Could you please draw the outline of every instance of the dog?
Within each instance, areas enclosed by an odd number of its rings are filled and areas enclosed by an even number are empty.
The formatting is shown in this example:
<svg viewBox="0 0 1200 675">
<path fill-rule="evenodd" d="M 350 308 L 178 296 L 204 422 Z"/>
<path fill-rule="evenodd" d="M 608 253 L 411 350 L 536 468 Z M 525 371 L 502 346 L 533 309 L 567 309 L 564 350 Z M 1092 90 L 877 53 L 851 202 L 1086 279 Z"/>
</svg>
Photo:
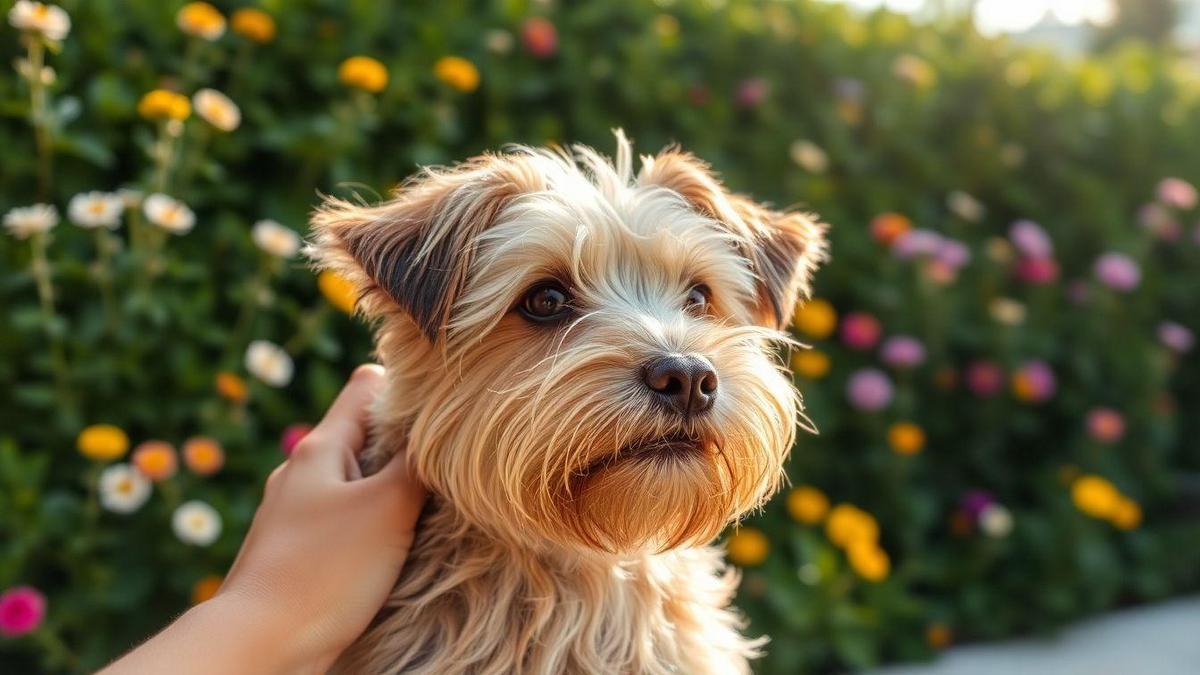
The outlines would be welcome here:
<svg viewBox="0 0 1200 675">
<path fill-rule="evenodd" d="M 729 604 L 739 579 L 711 542 L 733 521 L 762 505 L 783 481 L 783 465 L 802 415 L 801 401 L 778 357 L 793 306 L 808 294 L 813 270 L 825 257 L 825 226 L 806 213 L 773 209 L 726 190 L 707 164 L 674 146 L 634 163 L 630 141 L 618 130 L 615 159 L 579 145 L 568 150 L 515 147 L 446 168 L 426 169 L 397 188 L 390 200 L 374 206 L 328 197 L 313 214 L 310 253 L 318 267 L 335 271 L 356 286 L 360 313 L 374 321 L 378 357 L 389 381 L 373 412 L 372 439 L 361 457 L 365 472 L 376 470 L 400 449 L 431 495 L 401 577 L 378 618 L 335 664 L 337 673 L 397 673 L 745 673 L 766 642 L 741 635 L 744 620 Z"/>
</svg>

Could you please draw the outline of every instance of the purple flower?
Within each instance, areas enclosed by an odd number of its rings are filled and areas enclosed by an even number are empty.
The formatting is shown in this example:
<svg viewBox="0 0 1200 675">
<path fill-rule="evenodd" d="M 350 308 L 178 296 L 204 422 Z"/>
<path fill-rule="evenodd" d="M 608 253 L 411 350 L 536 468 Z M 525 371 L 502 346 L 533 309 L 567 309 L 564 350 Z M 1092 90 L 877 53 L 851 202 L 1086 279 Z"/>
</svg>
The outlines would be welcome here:
<svg viewBox="0 0 1200 675">
<path fill-rule="evenodd" d="M 1169 177 L 1160 181 L 1156 189 L 1157 198 L 1164 204 L 1182 210 L 1190 210 L 1196 206 L 1198 197 L 1196 188 L 1185 180 L 1174 177 Z"/>
<path fill-rule="evenodd" d="M 850 377 L 847 383 L 846 394 L 852 405 L 859 410 L 868 411 L 877 411 L 883 409 L 891 402 L 893 395 L 893 386 L 888 377 L 882 372 L 873 368 L 865 368 L 854 372 Z"/>
<path fill-rule="evenodd" d="M 754 77 L 743 80 L 738 86 L 735 95 L 735 102 L 738 107 L 744 109 L 755 108 L 764 102 L 770 93 L 770 85 L 766 80 L 760 77 Z"/>
<path fill-rule="evenodd" d="M 893 254 L 900 259 L 908 259 L 920 256 L 927 256 L 934 255 L 939 249 L 943 243 L 944 239 L 940 234 L 931 230 L 918 228 L 901 235 L 895 240 L 892 248 Z"/>
<path fill-rule="evenodd" d="M 1163 321 L 1158 327 L 1157 331 L 1159 340 L 1162 344 L 1177 353 L 1182 354 L 1191 350 L 1194 345 L 1195 337 L 1192 331 L 1181 324 L 1171 321 Z"/>
<path fill-rule="evenodd" d="M 1094 274 L 1100 282 L 1112 289 L 1123 292 L 1128 292 L 1134 289 L 1139 285 L 1141 278 L 1141 271 L 1136 262 L 1124 254 L 1109 251 L 1096 260 L 1094 267 Z"/>
<path fill-rule="evenodd" d="M 953 239 L 943 238 L 937 247 L 934 255 L 935 259 L 948 266 L 957 270 L 965 265 L 970 261 L 971 255 L 969 248 L 961 242 Z"/>
<path fill-rule="evenodd" d="M 1010 227 L 1009 238 L 1013 245 L 1023 257 L 1040 259 L 1052 257 L 1054 252 L 1053 243 L 1043 228 L 1032 220 L 1023 219 L 1014 222 Z"/>
<path fill-rule="evenodd" d="M 964 494 L 961 501 L 961 509 L 970 516 L 972 520 L 976 520 L 984 510 L 996 503 L 994 495 L 990 491 L 979 489 L 973 489 Z"/>
<path fill-rule="evenodd" d="M 914 337 L 906 335 L 897 335 L 887 339 L 883 344 L 880 351 L 880 357 L 885 364 L 897 368 L 909 368 L 921 365 L 925 359 L 926 353 L 923 344 Z"/>
</svg>

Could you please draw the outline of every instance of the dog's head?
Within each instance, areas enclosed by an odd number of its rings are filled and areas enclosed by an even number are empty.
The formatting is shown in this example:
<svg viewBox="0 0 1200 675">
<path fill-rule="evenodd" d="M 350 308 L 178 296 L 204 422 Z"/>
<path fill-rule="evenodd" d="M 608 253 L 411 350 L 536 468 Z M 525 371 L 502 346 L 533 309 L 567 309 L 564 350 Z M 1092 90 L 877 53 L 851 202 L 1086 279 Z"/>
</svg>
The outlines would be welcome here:
<svg viewBox="0 0 1200 675">
<path fill-rule="evenodd" d="M 330 198 L 313 217 L 317 263 L 349 277 L 359 289 L 361 311 L 378 321 L 379 358 L 404 382 L 380 417 L 399 416 L 408 436 L 407 451 L 422 480 L 475 524 L 496 536 L 616 552 L 663 549 L 706 541 L 776 490 L 796 424 L 799 400 L 774 351 L 797 300 L 807 292 L 811 272 L 824 255 L 823 228 L 804 214 L 776 211 L 726 191 L 702 161 L 673 149 L 642 159 L 635 173 L 628 142 L 619 134 L 615 162 L 581 146 L 569 153 L 524 148 L 476 158 L 449 170 L 427 170 L 397 189 L 391 200 L 372 208 Z"/>
</svg>

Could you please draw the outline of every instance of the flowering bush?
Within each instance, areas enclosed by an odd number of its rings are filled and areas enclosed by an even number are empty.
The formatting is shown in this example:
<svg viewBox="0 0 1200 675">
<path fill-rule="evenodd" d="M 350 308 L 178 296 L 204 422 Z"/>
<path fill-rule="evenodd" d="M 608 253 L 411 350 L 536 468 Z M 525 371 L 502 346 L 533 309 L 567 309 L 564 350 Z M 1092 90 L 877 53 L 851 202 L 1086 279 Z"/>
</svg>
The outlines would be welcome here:
<svg viewBox="0 0 1200 675">
<path fill-rule="evenodd" d="M 298 254 L 316 191 L 381 195 L 421 164 L 447 162 L 511 142 L 578 141 L 609 148 L 611 126 L 624 126 L 646 151 L 676 140 L 714 163 L 733 187 L 780 204 L 805 202 L 831 223 L 833 261 L 817 275 L 817 298 L 799 308 L 792 332 L 812 347 L 789 355 L 815 434 L 802 434 L 788 469 L 794 487 L 726 537 L 728 556 L 744 572 L 739 598 L 755 632 L 773 636 L 763 672 L 825 671 L 928 656 L 952 643 L 1044 630 L 1084 614 L 1200 588 L 1199 445 L 1200 372 L 1197 365 L 1200 157 L 1179 150 L 1200 145 L 1200 80 L 1170 55 L 1132 44 L 1104 57 L 1069 61 L 976 35 L 965 23 L 920 28 L 887 11 L 860 18 L 823 2 L 610 2 L 573 10 L 513 3 L 402 8 L 385 3 L 266 0 L 258 8 L 229 3 L 63 1 L 60 7 L 24 0 L 6 4 L 0 48 L 16 68 L 0 76 L 0 214 L 0 411 L 0 671 L 86 672 L 118 654 L 188 605 L 211 596 L 249 524 L 264 477 L 299 441 L 370 346 L 366 329 L 348 317 L 355 301 L 344 279 L 308 272 Z"/>
</svg>

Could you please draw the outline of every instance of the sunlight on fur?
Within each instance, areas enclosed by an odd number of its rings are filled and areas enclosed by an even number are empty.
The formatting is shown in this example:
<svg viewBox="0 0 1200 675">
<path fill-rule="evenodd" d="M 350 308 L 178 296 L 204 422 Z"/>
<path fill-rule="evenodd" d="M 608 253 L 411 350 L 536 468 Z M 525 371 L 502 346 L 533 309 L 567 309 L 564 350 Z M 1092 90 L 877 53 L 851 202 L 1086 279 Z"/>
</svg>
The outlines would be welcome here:
<svg viewBox="0 0 1200 675">
<path fill-rule="evenodd" d="M 824 255 L 823 227 L 803 213 L 775 211 L 725 190 L 703 162 L 673 148 L 635 164 L 629 142 L 619 132 L 613 161 L 584 146 L 568 151 L 518 147 L 446 169 L 428 169 L 399 187 L 391 200 L 374 207 L 331 198 L 313 215 L 312 258 L 356 284 L 361 312 L 376 323 L 378 357 L 388 371 L 388 391 L 375 408 L 372 441 L 362 460 L 369 472 L 401 450 L 434 496 L 419 526 L 413 553 L 383 613 L 337 665 L 342 673 L 717 673 L 744 672 L 764 642 L 740 636 L 741 618 L 727 606 L 738 581 L 709 543 L 727 526 L 775 493 L 800 415 L 799 399 L 778 355 L 792 308 L 807 292 L 811 274 Z M 657 381 L 647 375 L 652 364 L 665 372 Z"/>
</svg>

